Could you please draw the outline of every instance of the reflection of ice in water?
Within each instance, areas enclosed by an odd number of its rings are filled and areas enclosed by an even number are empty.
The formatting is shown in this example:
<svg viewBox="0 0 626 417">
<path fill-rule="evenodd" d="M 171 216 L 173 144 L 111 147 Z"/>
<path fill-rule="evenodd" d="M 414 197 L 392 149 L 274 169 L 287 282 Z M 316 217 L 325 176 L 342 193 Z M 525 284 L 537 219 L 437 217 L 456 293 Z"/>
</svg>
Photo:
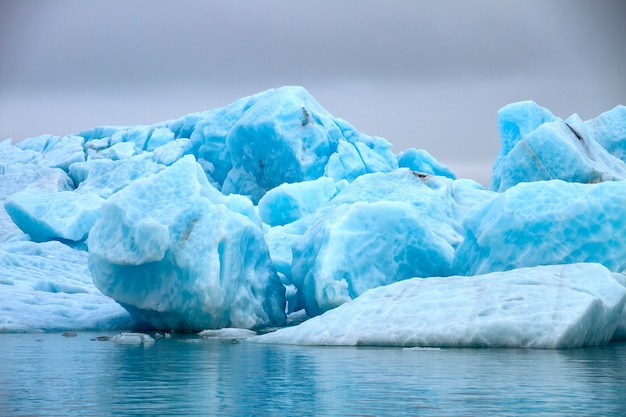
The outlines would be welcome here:
<svg viewBox="0 0 626 417">
<path fill-rule="evenodd" d="M 442 348 L 440 353 L 424 346 L 403 350 L 397 348 L 281 346 L 250 343 L 206 343 L 197 335 L 173 335 L 172 339 L 158 339 L 147 350 L 138 345 L 120 345 L 91 340 L 103 334 L 77 332 L 77 337 L 67 338 L 58 334 L 0 334 L 3 353 L 0 357 L 0 415 L 101 415 L 103 410 L 112 415 L 163 416 L 163 410 L 183 410 L 180 415 L 367 415 L 388 416 L 411 415 L 565 415 L 621 415 L 626 388 L 626 343 L 614 343 L 602 347 L 564 350 Z M 198 343 L 178 343 L 179 340 L 198 340 Z"/>
</svg>

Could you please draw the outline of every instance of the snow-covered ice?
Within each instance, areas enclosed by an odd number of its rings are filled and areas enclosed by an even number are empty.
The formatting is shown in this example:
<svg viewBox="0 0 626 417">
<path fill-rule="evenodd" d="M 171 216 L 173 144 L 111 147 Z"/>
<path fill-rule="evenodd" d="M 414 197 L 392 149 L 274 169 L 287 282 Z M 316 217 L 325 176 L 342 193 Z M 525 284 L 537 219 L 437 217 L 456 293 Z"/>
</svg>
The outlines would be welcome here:
<svg viewBox="0 0 626 417">
<path fill-rule="evenodd" d="M 248 339 L 252 342 L 313 345 L 361 345 L 410 347 L 415 346 L 567 348 L 606 344 L 613 335 L 626 301 L 626 291 L 623 274 L 613 274 L 601 265 L 587 263 L 583 264 L 543 266 L 469 277 L 458 276 L 443 278 L 415 278 L 372 289 L 352 301 L 298 325 Z"/>
</svg>

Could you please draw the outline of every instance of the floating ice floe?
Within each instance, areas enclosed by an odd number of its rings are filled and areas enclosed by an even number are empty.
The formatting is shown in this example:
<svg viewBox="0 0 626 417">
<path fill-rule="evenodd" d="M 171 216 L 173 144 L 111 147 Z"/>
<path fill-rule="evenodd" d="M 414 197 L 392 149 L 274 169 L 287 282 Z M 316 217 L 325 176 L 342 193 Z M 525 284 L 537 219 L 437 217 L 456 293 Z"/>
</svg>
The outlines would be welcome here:
<svg viewBox="0 0 626 417">
<path fill-rule="evenodd" d="M 144 333 L 128 332 L 123 332 L 114 336 L 109 339 L 110 341 L 118 344 L 129 345 L 141 345 L 139 344 L 147 345 L 151 345 L 155 343 L 155 339 L 149 335 Z"/>
<path fill-rule="evenodd" d="M 246 339 L 258 334 L 256 332 L 248 329 L 232 328 L 223 328 L 221 329 L 215 329 L 217 330 L 210 329 L 204 330 L 198 333 L 199 336 L 205 339 Z"/>
<path fill-rule="evenodd" d="M 623 274 L 614 274 L 599 264 L 574 264 L 572 265 L 542 266 L 468 277 L 457 276 L 444 278 L 410 279 L 370 290 L 352 301 L 298 325 L 248 339 L 252 342 L 312 345 L 357 345 L 418 347 L 501 347 L 566 348 L 605 344 L 613 337 L 626 302 L 626 291 Z"/>
</svg>

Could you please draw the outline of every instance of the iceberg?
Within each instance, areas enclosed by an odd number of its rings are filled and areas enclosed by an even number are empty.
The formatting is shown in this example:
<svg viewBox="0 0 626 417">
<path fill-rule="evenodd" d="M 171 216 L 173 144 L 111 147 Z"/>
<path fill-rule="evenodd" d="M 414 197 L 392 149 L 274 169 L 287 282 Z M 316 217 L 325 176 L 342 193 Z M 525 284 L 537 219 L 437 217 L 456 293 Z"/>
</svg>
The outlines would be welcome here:
<svg viewBox="0 0 626 417">
<path fill-rule="evenodd" d="M 200 332 L 206 337 L 243 338 L 304 321 L 299 325 L 257 338 L 292 343 L 476 346 L 568 347 L 605 343 L 612 338 L 626 338 L 626 311 L 624 307 L 625 205 L 626 108 L 622 105 L 585 122 L 575 114 L 563 120 L 531 101 L 509 104 L 497 113 L 502 147 L 494 163 L 489 191 L 474 181 L 459 179 L 425 150 L 412 148 L 395 155 L 388 140 L 362 133 L 346 121 L 332 116 L 303 87 L 281 87 L 245 97 L 225 106 L 150 125 L 97 127 L 67 136 L 42 135 L 13 144 L 7 140 L 0 143 L 0 331 L 131 330 L 135 327 Z M 123 334 L 124 343 L 147 343 L 139 334 Z"/>
<path fill-rule="evenodd" d="M 223 327 L 258 328 L 285 324 L 284 288 L 271 264 L 262 230 L 249 218 L 228 208 L 229 199 L 209 184 L 205 175 L 193 156 L 189 154 L 164 170 L 147 178 L 137 180 L 122 190 L 109 197 L 102 207 L 102 215 L 91 231 L 88 240 L 90 269 L 97 288 L 123 305 L 139 325 L 147 325 L 157 329 L 196 331 Z"/>
<path fill-rule="evenodd" d="M 546 109 L 539 107 L 532 101 L 509 104 L 498 112 L 498 123 L 502 145 L 500 152 L 494 164 L 489 189 L 501 192 L 519 183 L 544 180 L 559 179 L 570 182 L 593 183 L 605 181 L 622 180 L 626 178 L 626 164 L 619 157 L 623 155 L 619 144 L 621 139 L 608 136 L 603 128 L 603 121 L 608 119 L 617 125 L 626 123 L 626 113 L 618 107 L 610 115 L 600 116 L 598 122 L 583 122 L 576 114 L 563 121 L 555 117 Z M 618 156 L 613 155 L 595 139 L 596 137 L 614 152 L 618 152 Z"/>
<path fill-rule="evenodd" d="M 626 301 L 626 291 L 623 274 L 614 274 L 599 264 L 577 264 L 543 266 L 469 277 L 459 276 L 440 278 L 415 278 L 369 290 L 354 300 L 294 327 L 289 327 L 247 339 L 252 342 L 281 344 L 422 347 L 493 347 L 568 348 L 606 344 L 613 336 Z"/>
</svg>

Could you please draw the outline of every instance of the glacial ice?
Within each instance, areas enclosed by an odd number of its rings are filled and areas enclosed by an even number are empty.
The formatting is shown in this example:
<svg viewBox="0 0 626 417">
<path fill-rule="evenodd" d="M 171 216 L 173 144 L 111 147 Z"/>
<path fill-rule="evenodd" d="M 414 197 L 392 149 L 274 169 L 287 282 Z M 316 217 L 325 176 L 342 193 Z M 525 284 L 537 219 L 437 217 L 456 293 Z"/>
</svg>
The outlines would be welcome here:
<svg viewBox="0 0 626 417">
<path fill-rule="evenodd" d="M 122 329 L 132 327 L 133 323 L 128 313 L 112 299 L 105 296 L 94 287 L 88 267 L 88 253 L 82 250 L 74 249 L 58 241 L 38 243 L 26 241 L 0 243 L 0 332 L 26 332 L 79 330 Z"/>
<path fill-rule="evenodd" d="M 471 275 L 539 265 L 584 262 L 598 262 L 616 273 L 626 269 L 626 181 L 620 181 L 591 184 L 570 183 L 558 180 L 520 184 L 500 194 L 468 214 L 464 224 L 465 235 L 455 254 L 455 266 L 458 274 Z"/>
<path fill-rule="evenodd" d="M 611 338 L 626 338 L 626 311 L 620 309 L 625 264 L 622 184 L 626 174 L 626 108 L 621 105 L 587 122 L 574 115 L 562 120 L 531 101 L 510 104 L 498 112 L 502 148 L 493 166 L 490 192 L 472 180 L 457 180 L 453 172 L 424 150 L 409 149 L 394 156 L 388 141 L 361 133 L 344 120 L 333 117 L 302 87 L 283 87 L 245 97 L 222 108 L 192 114 L 153 125 L 98 127 L 65 137 L 45 135 L 16 143 L 0 143 L 0 331 L 58 331 L 88 329 L 129 329 L 136 325 L 182 330 L 207 330 L 207 335 L 243 332 L 292 323 L 322 314 L 294 328 L 306 332 L 341 311 L 353 312 L 362 329 L 376 328 L 379 336 L 354 336 L 360 343 L 403 344 L 413 317 L 402 300 L 429 308 L 414 313 L 431 327 L 420 330 L 419 337 L 438 335 L 431 344 L 557 347 L 604 343 Z"/>
<path fill-rule="evenodd" d="M 193 155 L 188 155 L 153 176 L 136 181 L 107 199 L 102 208 L 102 216 L 91 231 L 89 237 L 90 268 L 96 287 L 123 305 L 138 323 L 147 324 L 157 329 L 196 330 L 225 327 L 258 328 L 285 324 L 284 288 L 271 264 L 262 229 L 245 216 L 227 208 L 229 199 L 210 185 Z"/>
<path fill-rule="evenodd" d="M 70 191 L 50 192 L 39 192 L 32 190 L 27 190 L 13 194 L 5 202 L 5 209 L 11 218 L 19 228 L 29 235 L 33 241 L 40 242 L 58 239 L 60 240 L 79 241 L 85 240 L 89 232 L 100 215 L 100 207 L 105 200 L 95 194 L 81 194 Z"/>
<path fill-rule="evenodd" d="M 312 224 L 302 235 L 292 240 L 291 280 L 298 290 L 299 304 L 305 308 L 310 316 L 318 315 L 358 296 L 368 289 L 413 277 L 453 275 L 452 265 L 455 249 L 461 242 L 463 231 L 462 223 L 466 212 L 475 205 L 493 196 L 474 182 L 465 180 L 453 181 L 446 178 L 419 174 L 407 169 L 399 169 L 390 173 L 379 173 L 363 175 L 347 186 L 329 202 L 312 215 L 312 219 L 301 219 Z"/>
<path fill-rule="evenodd" d="M 339 190 L 343 185 L 341 182 L 336 184 L 331 178 L 325 177 L 321 177 L 315 180 L 292 183 L 284 183 L 268 191 L 260 200 L 258 204 L 259 215 L 262 221 L 271 226 L 284 225 L 295 221 L 305 216 L 313 213 L 318 207 L 327 202 L 336 195 Z"/>
<path fill-rule="evenodd" d="M 289 327 L 248 339 L 253 342 L 310 345 L 359 345 L 416 347 L 498 347 L 567 348 L 606 344 L 614 334 L 618 320 L 626 302 L 626 292 L 623 275 L 612 273 L 599 264 L 585 263 L 581 264 L 543 266 L 469 277 L 459 276 L 440 278 L 414 278 L 369 290 L 354 300 L 294 327 Z"/>
<path fill-rule="evenodd" d="M 602 121 L 585 123 L 576 114 L 563 121 L 553 116 L 549 111 L 538 106 L 533 102 L 521 102 L 507 105 L 498 112 L 498 124 L 503 145 L 494 165 L 489 189 L 501 192 L 521 182 L 560 179 L 570 182 L 591 183 L 626 179 L 626 164 L 618 157 L 624 155 L 620 149 L 619 140 L 609 139 L 602 128 Z M 616 157 L 598 142 L 595 137 L 610 146 L 612 150 L 620 152 Z M 626 119 L 626 114 L 622 111 L 622 124 Z"/>
</svg>

